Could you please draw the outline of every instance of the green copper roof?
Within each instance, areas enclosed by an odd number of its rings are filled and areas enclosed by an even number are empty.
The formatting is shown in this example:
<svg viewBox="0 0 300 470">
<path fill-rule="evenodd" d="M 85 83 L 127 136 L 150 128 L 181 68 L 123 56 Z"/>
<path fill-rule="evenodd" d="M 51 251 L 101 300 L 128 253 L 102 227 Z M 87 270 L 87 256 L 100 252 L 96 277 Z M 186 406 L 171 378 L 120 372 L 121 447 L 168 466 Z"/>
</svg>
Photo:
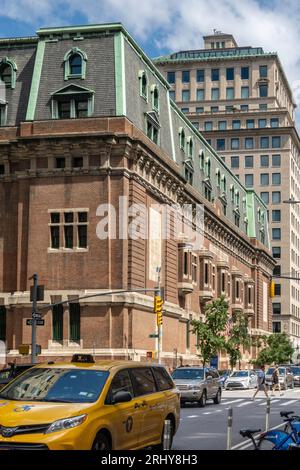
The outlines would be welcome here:
<svg viewBox="0 0 300 470">
<path fill-rule="evenodd" d="M 273 52 L 265 53 L 263 49 L 259 47 L 258 48 L 246 47 L 239 48 L 234 48 L 223 50 L 196 50 L 182 51 L 178 52 L 168 55 L 155 58 L 153 62 L 167 62 L 171 63 L 179 61 L 201 61 L 214 60 L 218 59 L 223 60 L 235 58 L 264 57 L 276 56 L 277 54 Z"/>
</svg>

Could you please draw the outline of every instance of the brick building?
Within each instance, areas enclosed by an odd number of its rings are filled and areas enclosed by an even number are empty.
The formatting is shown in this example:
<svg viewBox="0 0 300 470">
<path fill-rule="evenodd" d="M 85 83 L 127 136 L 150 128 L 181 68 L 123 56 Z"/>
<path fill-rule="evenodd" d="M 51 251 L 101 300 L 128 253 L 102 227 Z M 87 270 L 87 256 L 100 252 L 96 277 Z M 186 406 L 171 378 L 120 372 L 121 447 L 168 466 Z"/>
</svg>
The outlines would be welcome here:
<svg viewBox="0 0 300 470">
<path fill-rule="evenodd" d="M 29 289 L 32 275 L 38 272 L 40 283 L 45 285 L 45 300 L 38 306 L 69 300 L 68 304 L 41 310 L 46 326 L 38 327 L 37 340 L 42 347 L 41 360 L 57 357 L 69 357 L 75 352 L 93 353 L 96 357 L 146 359 L 147 352 L 157 349 L 156 339 L 149 338 L 156 328 L 152 293 L 132 292 L 78 300 L 82 296 L 113 290 L 153 289 L 157 283 L 156 267 L 161 266 L 161 281 L 166 293 L 162 343 L 163 362 L 174 364 L 174 358 L 191 363 L 197 362 L 196 338 L 190 333 L 190 320 L 202 317 L 205 304 L 224 293 L 232 309 L 243 310 L 249 319 L 249 327 L 253 335 L 270 331 L 272 325 L 268 286 L 274 263 L 269 251 L 268 224 L 265 205 L 253 190 L 246 189 L 169 97 L 169 84 L 122 26 L 106 25 L 41 29 L 34 38 L 0 39 L 0 77 L 5 82 L 6 98 L 1 100 L 0 160 L 0 339 L 6 340 L 10 358 L 19 358 L 18 345 L 31 343 L 31 328 L 25 324 L 31 313 Z M 204 204 L 204 242 L 197 249 L 178 233 L 169 239 L 152 240 L 148 234 L 162 224 L 162 215 L 157 207 L 163 205 Z M 140 226 L 141 236 L 137 239 L 118 236 L 100 240 L 98 230 L 104 215 L 98 206 L 109 203 L 119 213 L 121 197 L 127 198 L 128 204 L 141 204 L 147 209 L 148 223 Z M 244 351 L 243 362 L 247 362 L 257 351 Z M 116 233 L 120 232 L 120 218 L 116 217 Z M 220 357 L 220 366 L 227 366 L 226 357 Z"/>
</svg>

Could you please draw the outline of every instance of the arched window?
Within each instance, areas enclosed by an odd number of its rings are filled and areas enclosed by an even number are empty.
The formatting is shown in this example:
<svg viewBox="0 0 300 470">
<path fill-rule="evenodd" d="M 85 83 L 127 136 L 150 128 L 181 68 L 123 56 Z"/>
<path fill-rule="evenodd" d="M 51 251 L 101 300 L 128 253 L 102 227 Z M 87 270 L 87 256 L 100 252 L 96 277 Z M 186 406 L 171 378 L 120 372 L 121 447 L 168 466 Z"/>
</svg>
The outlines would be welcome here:
<svg viewBox="0 0 300 470">
<path fill-rule="evenodd" d="M 144 98 L 146 101 L 148 98 L 148 81 L 147 76 L 145 71 L 140 71 L 139 73 L 140 91 L 140 96 Z"/>
<path fill-rule="evenodd" d="M 221 178 L 221 188 L 223 193 L 226 193 L 227 189 L 227 183 L 226 176 L 223 174 Z"/>
<path fill-rule="evenodd" d="M 157 112 L 159 112 L 159 90 L 156 84 L 151 87 L 152 101 L 152 108 Z"/>
<path fill-rule="evenodd" d="M 180 128 L 179 131 L 179 141 L 180 149 L 184 151 L 185 151 L 185 132 L 183 128 Z"/>
<path fill-rule="evenodd" d="M 16 77 L 17 67 L 15 63 L 11 60 L 7 58 L 4 58 L 0 63 L 0 77 L 1 81 L 5 83 L 6 88 L 10 88 L 14 89 L 16 85 Z"/>
<path fill-rule="evenodd" d="M 210 178 L 211 174 L 211 162 L 210 157 L 207 157 L 205 163 L 205 172 L 206 176 Z"/>
<path fill-rule="evenodd" d="M 204 170 L 204 162 L 205 158 L 204 155 L 204 151 L 202 150 L 200 150 L 199 154 L 199 158 L 200 170 Z"/>
<path fill-rule="evenodd" d="M 216 170 L 217 186 L 218 187 L 220 187 L 221 183 L 221 175 L 220 170 L 218 167 Z"/>
<path fill-rule="evenodd" d="M 75 75 L 81 75 L 82 73 L 82 56 L 77 53 L 71 56 L 69 60 L 70 68 L 70 75 L 74 76 Z"/>
<path fill-rule="evenodd" d="M 193 159 L 194 153 L 194 144 L 193 139 L 190 135 L 190 137 L 188 137 L 187 142 L 187 154 L 190 159 Z"/>
<path fill-rule="evenodd" d="M 77 78 L 86 79 L 86 71 L 87 57 L 86 53 L 75 47 L 66 53 L 64 58 L 65 80 L 68 80 L 73 78 Z"/>
</svg>

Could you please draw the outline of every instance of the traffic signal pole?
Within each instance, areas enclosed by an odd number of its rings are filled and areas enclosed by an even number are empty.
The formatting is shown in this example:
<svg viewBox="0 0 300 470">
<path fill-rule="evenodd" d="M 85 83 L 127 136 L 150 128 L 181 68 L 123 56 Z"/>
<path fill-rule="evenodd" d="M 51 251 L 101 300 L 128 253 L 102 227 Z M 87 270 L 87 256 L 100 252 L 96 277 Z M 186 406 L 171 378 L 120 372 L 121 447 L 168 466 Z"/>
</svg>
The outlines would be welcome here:
<svg viewBox="0 0 300 470">
<path fill-rule="evenodd" d="M 37 311 L 37 304 L 38 282 L 38 275 L 34 273 L 33 277 L 34 283 L 33 287 L 32 314 L 32 331 L 31 352 L 31 358 L 32 364 L 36 364 L 37 362 L 37 354 L 36 356 L 37 349 L 36 336 L 37 326 L 36 322 L 37 318 L 36 319 Z"/>
<path fill-rule="evenodd" d="M 159 364 L 161 363 L 161 359 L 162 341 L 162 321 L 158 319 L 161 318 L 159 312 L 156 307 L 155 307 L 157 318 L 157 332 L 158 336 L 157 341 L 157 359 Z M 161 268 L 157 268 L 158 278 L 158 285 L 155 294 L 156 299 L 159 299 L 159 303 L 160 302 L 162 298 L 161 285 Z"/>
</svg>

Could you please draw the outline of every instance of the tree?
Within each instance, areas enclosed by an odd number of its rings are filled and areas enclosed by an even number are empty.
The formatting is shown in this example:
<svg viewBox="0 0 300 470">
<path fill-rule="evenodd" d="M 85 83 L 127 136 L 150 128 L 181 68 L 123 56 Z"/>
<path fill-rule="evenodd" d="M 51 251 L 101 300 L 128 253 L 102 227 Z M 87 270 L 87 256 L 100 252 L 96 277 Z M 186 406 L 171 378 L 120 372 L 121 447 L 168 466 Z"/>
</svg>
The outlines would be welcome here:
<svg viewBox="0 0 300 470">
<path fill-rule="evenodd" d="M 292 356 L 294 352 L 294 349 L 288 336 L 286 333 L 275 333 L 265 338 L 265 346 L 259 353 L 257 358 L 255 362 L 257 364 L 278 364 L 283 363 L 290 362 Z"/>
<path fill-rule="evenodd" d="M 236 364 L 242 357 L 240 347 L 250 347 L 251 343 L 251 337 L 248 331 L 248 319 L 241 310 L 233 312 L 231 323 L 231 328 L 226 342 L 225 349 L 229 357 L 231 369 L 233 369 Z"/>
<path fill-rule="evenodd" d="M 214 355 L 218 354 L 220 350 L 225 349 L 226 340 L 225 339 L 224 334 L 228 320 L 228 304 L 226 301 L 224 295 L 222 297 L 213 301 L 205 307 L 205 318 L 204 322 L 197 320 L 193 320 L 191 323 L 193 333 L 197 335 L 197 345 L 200 351 L 201 355 L 199 355 L 202 359 L 203 367 Z"/>
</svg>

